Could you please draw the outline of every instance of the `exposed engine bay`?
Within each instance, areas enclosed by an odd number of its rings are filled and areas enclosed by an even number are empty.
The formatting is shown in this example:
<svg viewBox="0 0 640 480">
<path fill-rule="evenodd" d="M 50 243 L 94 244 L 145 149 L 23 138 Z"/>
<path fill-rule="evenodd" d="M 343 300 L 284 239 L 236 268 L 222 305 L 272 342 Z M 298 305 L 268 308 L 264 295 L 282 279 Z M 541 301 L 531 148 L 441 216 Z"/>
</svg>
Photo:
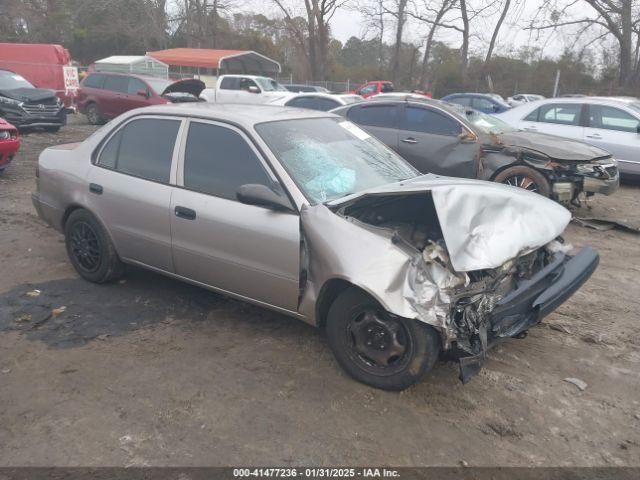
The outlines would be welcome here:
<svg viewBox="0 0 640 480">
<path fill-rule="evenodd" d="M 412 252 L 414 259 L 409 270 L 403 295 L 420 314 L 420 318 L 440 331 L 444 350 L 456 350 L 459 356 L 483 356 L 489 342 L 498 337 L 508 337 L 518 333 L 519 322 L 506 326 L 492 324 L 492 312 L 501 299 L 518 287 L 518 283 L 530 279 L 551 262 L 555 253 L 569 249 L 556 239 L 546 247 L 526 250 L 496 268 L 457 272 L 452 266 L 434 202 L 430 192 L 394 197 L 372 196 L 355 204 L 343 208 L 338 212 L 348 220 L 386 229 L 391 232 L 391 242 Z"/>
</svg>

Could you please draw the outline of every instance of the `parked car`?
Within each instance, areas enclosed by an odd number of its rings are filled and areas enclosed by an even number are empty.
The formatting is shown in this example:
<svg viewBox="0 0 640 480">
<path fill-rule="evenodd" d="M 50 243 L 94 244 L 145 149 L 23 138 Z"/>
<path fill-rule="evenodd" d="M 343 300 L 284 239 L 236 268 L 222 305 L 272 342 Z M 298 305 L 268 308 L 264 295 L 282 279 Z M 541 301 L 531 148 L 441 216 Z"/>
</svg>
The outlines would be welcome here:
<svg viewBox="0 0 640 480">
<path fill-rule="evenodd" d="M 99 72 L 87 75 L 82 82 L 78 95 L 77 104 L 79 112 L 85 114 L 89 123 L 94 125 L 101 124 L 129 110 L 146 106 L 158 104 L 189 102 L 198 102 L 200 93 L 206 87 L 202 81 L 195 79 L 188 79 L 176 81 L 154 77 L 129 74 Z"/>
<path fill-rule="evenodd" d="M 570 220 L 570 213 L 558 204 L 529 192 L 487 182 L 424 176 L 362 129 L 338 116 L 324 112 L 259 105 L 213 105 L 204 103 L 149 107 L 128 112 L 81 143 L 47 148 L 40 156 L 34 204 L 39 216 L 64 234 L 70 261 L 82 277 L 98 284 L 121 276 L 125 264 L 133 264 L 281 312 L 323 328 L 338 362 L 357 380 L 384 389 L 406 389 L 431 369 L 442 352 L 458 353 L 463 381 L 476 372 L 489 347 L 504 338 L 521 335 L 568 298 L 586 281 L 598 264 L 598 254 L 587 246 L 572 257 L 558 239 Z"/>
<path fill-rule="evenodd" d="M 491 114 L 503 112 L 509 110 L 511 107 L 505 102 L 489 94 L 471 93 L 456 93 L 444 96 L 441 100 L 446 102 L 458 104 L 464 107 L 472 108 L 481 112 Z"/>
<path fill-rule="evenodd" d="M 640 176 L 640 100 L 632 98 L 594 97 L 573 97 L 571 98 L 555 98 L 522 105 L 499 115 L 500 119 L 516 128 L 531 132 L 545 133 L 582 141 L 610 152 L 617 161 L 622 176 Z"/>
<path fill-rule="evenodd" d="M 332 93 L 327 89 L 320 86 L 309 85 L 303 84 L 286 84 L 282 86 L 289 91 L 297 93 L 304 92 L 313 92 L 328 93 Z"/>
<path fill-rule="evenodd" d="M 213 103 L 244 103 L 253 104 L 268 103 L 278 99 L 291 97 L 294 94 L 288 90 L 272 78 L 260 76 L 244 75 L 223 75 L 218 77 L 215 89 L 207 88 L 202 92 L 201 97 L 208 102 Z"/>
<path fill-rule="evenodd" d="M 269 104 L 309 109 L 321 111 L 328 111 L 338 107 L 364 101 L 359 95 L 351 94 L 337 94 L 315 93 L 305 93 L 290 97 L 286 97 L 275 101 Z"/>
<path fill-rule="evenodd" d="M 616 163 L 608 152 L 578 141 L 567 140 L 547 135 L 518 131 L 495 117 L 454 104 L 408 95 L 404 99 L 377 97 L 369 102 L 339 108 L 332 111 L 358 124 L 392 148 L 421 172 L 494 181 L 520 187 L 564 203 L 575 202 L 581 192 L 610 195 L 618 188 L 619 180 Z"/>
<path fill-rule="evenodd" d="M 36 88 L 19 74 L 6 70 L 0 70 L 0 116 L 20 129 L 41 127 L 48 131 L 55 132 L 66 124 L 67 116 L 66 110 L 62 102 L 53 90 Z"/>
<path fill-rule="evenodd" d="M 395 89 L 393 83 L 389 81 L 370 81 L 352 90 L 350 93 L 354 94 L 359 95 L 364 98 L 367 98 L 377 94 L 393 92 Z"/>
<path fill-rule="evenodd" d="M 67 108 L 73 109 L 75 92 L 72 84 L 69 83 L 69 77 L 76 80 L 78 75 L 77 68 L 73 66 L 69 51 L 60 45 L 52 44 L 32 44 L 10 43 L 0 43 L 0 69 L 7 70 L 18 74 L 38 88 L 53 90 Z"/>
<path fill-rule="evenodd" d="M 542 100 L 546 99 L 544 96 L 535 94 L 517 94 L 507 98 L 507 103 L 512 107 L 514 107 L 526 103 Z"/>
<path fill-rule="evenodd" d="M 11 124 L 0 118 L 0 174 L 2 173 L 13 159 L 20 146 L 20 141 L 17 128 Z"/>
</svg>

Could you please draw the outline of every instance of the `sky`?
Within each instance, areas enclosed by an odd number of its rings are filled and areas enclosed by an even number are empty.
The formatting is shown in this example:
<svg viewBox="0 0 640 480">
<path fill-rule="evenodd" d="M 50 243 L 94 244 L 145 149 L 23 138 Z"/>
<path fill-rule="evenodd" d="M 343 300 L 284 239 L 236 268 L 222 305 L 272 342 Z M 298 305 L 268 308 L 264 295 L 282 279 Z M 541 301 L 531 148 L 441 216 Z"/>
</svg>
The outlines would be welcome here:
<svg viewBox="0 0 640 480">
<path fill-rule="evenodd" d="M 546 0 L 512 0 L 512 6 L 501 29 L 496 46 L 495 53 L 502 53 L 515 50 L 527 45 L 543 47 L 546 55 L 552 57 L 560 55 L 564 45 L 571 43 L 570 35 L 561 33 L 551 36 L 547 35 L 537 39 L 530 31 L 525 29 L 529 19 L 533 18 L 538 9 Z M 501 2 L 494 2 L 496 6 L 492 6 L 490 0 L 478 0 L 476 4 L 483 2 L 488 6 L 486 18 L 476 20 L 472 22 L 471 53 L 483 53 L 486 49 L 495 25 L 499 17 Z M 361 36 L 366 33 L 365 19 L 356 9 L 342 8 L 336 12 L 331 22 L 333 36 L 344 43 L 352 36 Z M 425 27 L 418 24 L 414 21 L 410 21 L 406 30 L 405 41 L 421 42 L 425 35 Z M 451 30 L 439 29 L 435 38 L 456 47 L 461 43 L 460 33 Z M 248 0 L 255 6 L 254 11 L 276 16 L 279 13 L 268 0 Z M 390 24 L 389 34 L 391 37 L 393 28 Z"/>
</svg>

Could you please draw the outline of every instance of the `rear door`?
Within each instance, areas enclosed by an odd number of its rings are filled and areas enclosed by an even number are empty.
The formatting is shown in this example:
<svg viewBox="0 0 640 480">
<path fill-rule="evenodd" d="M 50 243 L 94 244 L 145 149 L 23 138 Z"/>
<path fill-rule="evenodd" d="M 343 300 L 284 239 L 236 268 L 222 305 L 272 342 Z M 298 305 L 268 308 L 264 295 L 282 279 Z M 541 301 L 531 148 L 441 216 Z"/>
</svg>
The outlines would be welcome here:
<svg viewBox="0 0 640 480">
<path fill-rule="evenodd" d="M 445 112 L 425 106 L 408 104 L 403 109 L 399 143 L 399 154 L 421 172 L 460 177 L 475 178 L 476 174 L 476 165 L 475 161 L 477 149 L 477 141 L 465 142 L 460 138 L 464 128 L 462 124 Z"/>
<path fill-rule="evenodd" d="M 104 88 L 102 98 L 102 102 L 100 106 L 102 114 L 108 118 L 113 118 L 128 110 L 127 105 L 126 97 L 128 89 L 128 77 L 123 75 L 107 75 L 105 79 Z"/>
<path fill-rule="evenodd" d="M 244 133 L 231 125 L 203 120 L 190 120 L 183 145 L 177 183 L 171 202 L 171 222 L 173 257 L 176 274 L 219 289 L 291 311 L 297 311 L 299 288 L 300 251 L 300 227 L 298 214 L 273 210 L 263 207 L 244 204 L 237 200 L 236 193 L 240 186 L 246 184 L 262 184 L 274 188 L 275 178 L 261 156 Z"/>
<path fill-rule="evenodd" d="M 521 123 L 521 127 L 527 131 L 532 131 L 549 134 L 583 141 L 584 129 L 581 124 L 583 105 L 580 103 L 570 103 L 554 102 L 542 105 L 533 111 L 524 118 Z"/>
<path fill-rule="evenodd" d="M 638 129 L 640 124 L 639 119 L 630 113 L 618 108 L 606 105 L 589 104 L 586 125 L 584 129 L 584 142 L 600 147 L 611 153 L 618 160 L 621 173 L 640 175 L 640 135 Z"/>
<path fill-rule="evenodd" d="M 347 113 L 347 118 L 357 124 L 391 148 L 398 152 L 399 147 L 398 142 L 398 134 L 400 111 L 400 107 L 395 104 L 373 103 L 362 105 L 357 105 L 349 109 Z"/>
<path fill-rule="evenodd" d="M 119 254 L 123 259 L 138 262 L 168 272 L 173 271 L 170 229 L 170 202 L 173 189 L 171 183 L 175 181 L 175 168 L 177 155 L 176 142 L 183 120 L 168 117 L 154 116 L 145 116 L 132 119 L 119 128 L 102 146 L 88 175 L 89 209 L 107 226 Z"/>
</svg>

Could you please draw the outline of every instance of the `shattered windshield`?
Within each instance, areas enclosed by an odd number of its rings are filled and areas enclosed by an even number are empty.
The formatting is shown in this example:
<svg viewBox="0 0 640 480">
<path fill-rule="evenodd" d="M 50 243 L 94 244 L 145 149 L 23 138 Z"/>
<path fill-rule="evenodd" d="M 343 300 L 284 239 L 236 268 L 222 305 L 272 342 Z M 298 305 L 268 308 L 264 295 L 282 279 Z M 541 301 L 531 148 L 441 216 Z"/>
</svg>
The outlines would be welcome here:
<svg viewBox="0 0 640 480">
<path fill-rule="evenodd" d="M 471 123 L 476 127 L 485 133 L 490 134 L 499 134 L 509 132 L 518 131 L 508 124 L 494 116 L 480 112 L 476 110 L 456 104 L 448 105 L 458 112 L 458 114 L 462 115 Z"/>
<path fill-rule="evenodd" d="M 289 91 L 276 81 L 270 78 L 262 77 L 258 77 L 254 79 L 264 91 Z"/>
<path fill-rule="evenodd" d="M 255 127 L 257 131 L 306 196 L 314 203 L 327 202 L 366 189 L 419 176 L 418 172 L 390 149 L 350 122 L 337 118 L 314 118 L 310 119 L 279 121 L 260 124 Z"/>
</svg>

